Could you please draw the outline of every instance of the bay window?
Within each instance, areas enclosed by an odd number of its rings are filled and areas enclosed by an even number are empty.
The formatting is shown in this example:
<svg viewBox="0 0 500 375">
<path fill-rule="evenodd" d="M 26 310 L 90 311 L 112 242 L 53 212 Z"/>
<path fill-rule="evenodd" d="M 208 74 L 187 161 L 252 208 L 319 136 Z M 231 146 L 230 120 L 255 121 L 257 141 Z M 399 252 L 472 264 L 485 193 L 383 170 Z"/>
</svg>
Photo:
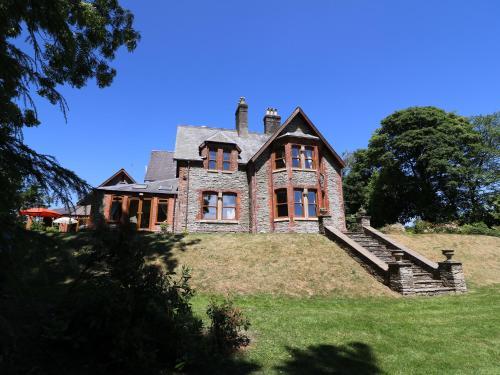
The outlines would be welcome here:
<svg viewBox="0 0 500 375">
<path fill-rule="evenodd" d="M 306 146 L 304 148 L 304 169 L 315 169 L 314 152 L 314 147 Z"/>
<path fill-rule="evenodd" d="M 295 168 L 301 168 L 301 146 L 299 145 L 292 145 L 292 167 Z"/>
<path fill-rule="evenodd" d="M 298 218 L 317 218 L 317 194 L 316 190 L 312 189 L 294 189 L 294 216 Z"/>
<path fill-rule="evenodd" d="M 286 159 L 285 146 L 281 145 L 276 148 L 275 153 L 275 162 L 274 169 L 281 169 L 286 167 Z"/>
<path fill-rule="evenodd" d="M 279 189 L 275 191 L 275 216 L 278 218 L 283 218 L 288 217 L 288 206 L 287 193 L 287 189 Z"/>
</svg>

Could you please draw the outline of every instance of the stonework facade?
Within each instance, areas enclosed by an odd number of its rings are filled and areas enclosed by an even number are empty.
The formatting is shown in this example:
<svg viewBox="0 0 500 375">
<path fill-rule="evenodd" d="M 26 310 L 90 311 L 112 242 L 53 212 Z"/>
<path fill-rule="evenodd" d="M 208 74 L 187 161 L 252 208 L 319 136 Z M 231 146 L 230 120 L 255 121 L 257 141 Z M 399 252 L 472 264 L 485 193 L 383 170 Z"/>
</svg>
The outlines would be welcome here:
<svg viewBox="0 0 500 375">
<path fill-rule="evenodd" d="M 179 126 L 177 130 L 175 152 L 153 151 L 144 184 L 128 183 L 98 187 L 104 194 L 104 214 L 108 223 L 116 222 L 118 200 L 121 205 L 122 222 L 130 221 L 127 216 L 129 211 L 136 212 L 136 207 L 129 208 L 128 202 L 151 196 L 152 208 L 147 202 L 138 206 L 147 208 L 138 213 L 144 224 L 137 229 L 160 230 L 159 222 L 153 216 L 163 212 L 162 217 L 168 218 L 168 225 L 174 232 L 247 232 L 256 233 L 279 232 L 318 233 L 320 219 L 323 224 L 345 230 L 341 171 L 345 164 L 300 108 L 296 109 L 283 124 L 275 108 L 268 108 L 263 119 L 263 130 L 260 134 L 248 130 L 248 106 L 242 97 L 235 113 L 236 125 L 234 129 L 187 126 Z M 170 198 L 169 204 L 160 210 L 156 205 Z M 144 225 L 145 215 L 151 215 L 149 228 Z M 172 187 L 168 192 L 164 186 Z"/>
</svg>

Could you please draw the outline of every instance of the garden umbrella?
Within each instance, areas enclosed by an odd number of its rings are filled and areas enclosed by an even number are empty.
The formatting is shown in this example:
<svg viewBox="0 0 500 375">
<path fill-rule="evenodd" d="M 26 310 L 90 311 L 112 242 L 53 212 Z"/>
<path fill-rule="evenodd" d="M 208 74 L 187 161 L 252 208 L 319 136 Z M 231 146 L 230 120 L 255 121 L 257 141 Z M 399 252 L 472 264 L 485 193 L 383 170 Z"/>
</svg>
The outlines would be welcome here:
<svg viewBox="0 0 500 375">
<path fill-rule="evenodd" d="M 21 210 L 19 214 L 34 217 L 44 217 L 57 218 L 62 216 L 61 214 L 55 211 L 46 208 L 42 208 L 36 207 L 38 208 L 30 208 L 25 210 Z"/>
</svg>

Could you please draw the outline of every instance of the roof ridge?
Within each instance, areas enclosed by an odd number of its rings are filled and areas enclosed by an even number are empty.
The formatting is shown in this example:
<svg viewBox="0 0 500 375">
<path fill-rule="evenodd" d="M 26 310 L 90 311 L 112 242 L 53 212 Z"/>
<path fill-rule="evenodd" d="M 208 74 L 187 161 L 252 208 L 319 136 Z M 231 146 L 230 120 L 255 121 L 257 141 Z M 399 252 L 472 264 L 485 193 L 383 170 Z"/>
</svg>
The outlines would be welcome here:
<svg viewBox="0 0 500 375">
<path fill-rule="evenodd" d="M 227 128 L 217 127 L 205 125 L 198 125 L 184 124 L 180 124 L 176 126 L 178 127 L 193 128 L 200 128 L 216 130 L 220 130 L 227 131 L 235 133 L 237 133 L 237 129 Z M 257 135 L 262 135 L 264 136 L 268 134 L 254 131 L 250 131 L 247 133 Z"/>
</svg>

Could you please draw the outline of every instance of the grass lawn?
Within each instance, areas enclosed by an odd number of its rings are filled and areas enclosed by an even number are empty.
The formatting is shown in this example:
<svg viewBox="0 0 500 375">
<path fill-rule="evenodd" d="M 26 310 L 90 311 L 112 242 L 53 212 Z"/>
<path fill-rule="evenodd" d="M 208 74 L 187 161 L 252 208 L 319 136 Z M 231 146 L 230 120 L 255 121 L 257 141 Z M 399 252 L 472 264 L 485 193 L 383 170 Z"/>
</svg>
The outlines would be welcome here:
<svg viewBox="0 0 500 375">
<path fill-rule="evenodd" d="M 436 297 L 401 298 L 380 297 L 368 298 L 338 298 L 334 297 L 302 298 L 263 296 L 240 296 L 235 299 L 236 304 L 244 310 L 252 322 L 251 333 L 253 340 L 244 357 L 255 373 L 276 374 L 373 374 L 381 373 L 394 374 L 498 374 L 500 361 L 500 285 L 476 289 L 464 295 Z M 194 300 L 195 309 L 202 316 L 208 300 L 207 296 L 199 295 Z M 246 366 L 242 366 L 241 373 L 246 372 Z"/>
<path fill-rule="evenodd" d="M 440 249 L 451 248 L 457 249 L 457 259 L 463 261 L 470 292 L 462 295 L 402 298 L 377 282 L 336 245 L 319 235 L 250 235 L 246 234 L 166 236 L 143 235 L 144 246 L 148 249 L 148 261 L 159 264 L 169 271 L 188 265 L 193 268 L 192 284 L 199 292 L 192 301 L 196 314 L 205 319 L 204 311 L 211 296 L 231 295 L 251 320 L 251 345 L 224 369 L 217 369 L 219 373 L 348 374 L 500 374 L 500 239 L 482 236 L 444 235 L 398 235 L 394 238 L 436 260 L 441 259 Z M 23 248 L 25 252 L 12 254 L 17 269 L 3 275 L 5 300 L 0 300 L 0 315 L 17 322 L 21 328 L 26 320 L 36 319 L 36 312 L 44 310 L 46 305 L 55 304 L 72 284 L 86 260 L 85 246 L 89 244 L 90 234 L 44 234 L 26 233 Z M 28 308 L 20 312 L 11 302 L 18 299 Z"/>
</svg>

